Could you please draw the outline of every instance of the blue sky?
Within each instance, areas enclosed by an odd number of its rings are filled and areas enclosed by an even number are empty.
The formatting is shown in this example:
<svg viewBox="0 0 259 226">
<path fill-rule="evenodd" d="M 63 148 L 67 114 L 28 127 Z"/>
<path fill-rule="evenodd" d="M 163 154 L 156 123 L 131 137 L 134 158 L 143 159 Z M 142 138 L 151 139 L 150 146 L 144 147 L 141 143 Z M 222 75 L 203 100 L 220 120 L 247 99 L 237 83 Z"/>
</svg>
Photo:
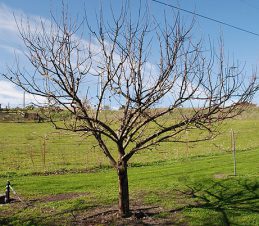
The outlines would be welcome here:
<svg viewBox="0 0 259 226">
<path fill-rule="evenodd" d="M 0 0 L 0 71 L 4 73 L 7 64 L 12 65 L 15 59 L 14 50 L 21 59 L 23 56 L 21 51 L 23 50 L 21 39 L 19 39 L 17 30 L 13 15 L 27 17 L 32 21 L 36 21 L 41 18 L 46 19 L 50 19 L 50 10 L 55 14 L 60 13 L 61 5 L 61 1 L 57 0 Z M 166 3 L 170 4 L 228 23 L 259 34 L 259 1 L 255 0 L 183 0 L 179 1 L 171 0 L 160 0 Z M 245 71 L 247 76 L 251 76 L 251 71 L 256 68 L 259 62 L 259 36 L 255 36 L 202 18 L 195 17 L 196 23 L 194 33 L 194 38 L 202 38 L 206 42 L 209 37 L 211 41 L 216 47 L 221 33 L 224 39 L 225 53 L 231 57 L 233 57 L 241 63 L 246 65 Z M 115 12 L 119 12 L 121 0 L 106 0 L 101 1 L 97 0 L 65 0 L 73 16 L 83 14 L 83 8 L 85 7 L 90 24 L 94 24 L 96 20 L 96 13 L 98 13 L 101 3 L 107 21 L 111 18 L 108 12 L 111 5 Z M 0 78 L 0 104 L 5 107 L 8 103 L 12 106 L 21 106 L 23 93 L 22 91 L 8 82 Z M 154 2 L 147 0 L 148 5 L 150 12 L 158 18 L 162 18 L 164 11 L 166 14 L 171 12 L 169 8 Z M 130 0 L 130 10 L 133 15 L 139 5 L 140 0 Z M 183 18 L 187 23 L 192 16 L 182 12 L 181 14 Z M 258 94 L 253 101 L 259 104 Z M 33 98 L 28 96 L 28 102 Z M 147 5 L 142 4 L 143 8 Z"/>
</svg>

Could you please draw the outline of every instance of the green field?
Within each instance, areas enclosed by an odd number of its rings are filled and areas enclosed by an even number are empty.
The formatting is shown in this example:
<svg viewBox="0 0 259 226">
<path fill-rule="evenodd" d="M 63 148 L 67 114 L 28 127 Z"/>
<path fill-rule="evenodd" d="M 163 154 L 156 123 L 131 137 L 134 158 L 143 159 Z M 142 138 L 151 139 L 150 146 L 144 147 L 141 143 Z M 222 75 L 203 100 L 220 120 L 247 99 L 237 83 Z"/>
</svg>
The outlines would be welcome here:
<svg viewBox="0 0 259 226">
<path fill-rule="evenodd" d="M 109 167 L 108 162 L 95 144 L 93 139 L 70 133 L 54 130 L 50 123 L 0 123 L 0 193 L 4 192 L 6 180 L 10 180 L 22 201 L 0 206 L 0 225 L 78 225 L 82 224 L 113 225 L 119 224 L 133 225 L 137 223 L 144 225 L 164 224 L 171 225 L 259 225 L 259 179 L 259 159 L 258 155 L 259 147 L 259 109 L 253 109 L 234 120 L 229 121 L 221 127 L 221 133 L 216 139 L 202 143 L 172 144 L 164 143 L 153 151 L 146 151 L 133 157 L 130 163 L 129 176 L 130 195 L 132 208 L 147 207 L 153 211 L 151 215 L 134 221 L 130 219 L 120 222 L 115 218 L 103 219 L 96 223 L 89 221 L 89 217 L 99 212 L 105 212 L 108 208 L 112 214 L 116 208 L 117 198 L 117 177 L 115 171 Z M 237 147 L 237 176 L 233 177 L 233 159 L 231 151 L 231 129 L 235 132 Z"/>
</svg>

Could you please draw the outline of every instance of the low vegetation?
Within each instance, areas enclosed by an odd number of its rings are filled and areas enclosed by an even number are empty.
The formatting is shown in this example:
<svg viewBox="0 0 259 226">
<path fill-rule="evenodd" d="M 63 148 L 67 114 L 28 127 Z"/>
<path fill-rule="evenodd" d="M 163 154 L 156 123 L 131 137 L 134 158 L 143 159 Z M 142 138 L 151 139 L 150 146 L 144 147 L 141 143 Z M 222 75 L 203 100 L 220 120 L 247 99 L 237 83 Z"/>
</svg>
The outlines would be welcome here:
<svg viewBox="0 0 259 226">
<path fill-rule="evenodd" d="M 130 163 L 129 171 L 130 191 L 132 195 L 130 202 L 134 213 L 132 217 L 124 219 L 116 218 L 117 204 L 117 186 L 116 188 L 117 175 L 109 166 L 101 152 L 93 152 L 94 141 L 89 137 L 86 143 L 83 138 L 72 134 L 54 130 L 49 123 L 0 123 L 0 152 L 1 156 L 0 173 L 0 193 L 4 193 L 6 180 L 10 180 L 17 195 L 12 194 L 13 202 L 7 205 L 0 205 L 0 225 L 7 225 L 103 225 L 116 225 L 120 224 L 133 225 L 139 224 L 145 225 L 164 224 L 176 225 L 259 225 L 258 157 L 259 145 L 258 137 L 259 125 L 259 113 L 257 108 L 253 108 L 235 120 L 228 121 L 222 127 L 222 134 L 213 140 L 201 143 L 173 144 L 164 143 L 151 153 L 148 149 L 140 155 L 136 155 Z M 235 132 L 237 148 L 237 176 L 233 177 L 233 159 L 231 151 L 231 129 Z"/>
</svg>

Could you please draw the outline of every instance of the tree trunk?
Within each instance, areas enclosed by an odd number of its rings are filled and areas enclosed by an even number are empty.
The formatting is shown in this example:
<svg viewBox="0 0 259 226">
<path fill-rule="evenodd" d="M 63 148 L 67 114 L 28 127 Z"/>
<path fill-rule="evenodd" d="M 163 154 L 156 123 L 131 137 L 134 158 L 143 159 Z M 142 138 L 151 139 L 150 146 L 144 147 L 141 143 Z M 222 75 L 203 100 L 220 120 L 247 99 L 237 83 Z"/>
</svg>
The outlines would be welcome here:
<svg viewBox="0 0 259 226">
<path fill-rule="evenodd" d="M 131 215 L 129 207 L 129 195 L 128 182 L 127 167 L 127 163 L 123 161 L 118 163 L 118 171 L 119 189 L 119 215 L 122 217 L 128 217 Z"/>
</svg>

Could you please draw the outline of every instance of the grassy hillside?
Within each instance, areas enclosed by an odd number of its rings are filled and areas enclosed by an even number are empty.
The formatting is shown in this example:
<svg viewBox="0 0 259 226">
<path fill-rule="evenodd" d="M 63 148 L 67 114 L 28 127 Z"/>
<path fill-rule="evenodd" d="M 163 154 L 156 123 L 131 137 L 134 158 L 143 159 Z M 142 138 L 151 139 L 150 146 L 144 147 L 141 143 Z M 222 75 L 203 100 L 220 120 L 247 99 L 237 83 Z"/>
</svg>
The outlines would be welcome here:
<svg viewBox="0 0 259 226">
<path fill-rule="evenodd" d="M 0 177 L 18 174 L 29 174 L 37 172 L 76 171 L 88 170 L 99 167 L 106 167 L 110 165 L 96 144 L 94 139 L 81 136 L 77 134 L 64 132 L 59 130 L 55 130 L 50 123 L 0 123 Z M 171 143 L 163 143 L 158 147 L 152 151 L 148 150 L 134 156 L 131 160 L 130 164 L 148 164 L 154 162 L 182 159 L 194 156 L 215 155 L 231 151 L 231 129 L 236 133 L 237 152 L 253 149 L 259 147 L 258 130 L 259 132 L 259 113 L 258 109 L 254 109 L 247 113 L 243 114 L 240 118 L 226 122 L 221 128 L 221 134 L 216 138 L 207 142 L 183 144 Z M 185 135 L 187 139 L 196 135 L 188 131 Z M 116 154 L 115 146 L 110 144 L 110 149 Z"/>
</svg>

